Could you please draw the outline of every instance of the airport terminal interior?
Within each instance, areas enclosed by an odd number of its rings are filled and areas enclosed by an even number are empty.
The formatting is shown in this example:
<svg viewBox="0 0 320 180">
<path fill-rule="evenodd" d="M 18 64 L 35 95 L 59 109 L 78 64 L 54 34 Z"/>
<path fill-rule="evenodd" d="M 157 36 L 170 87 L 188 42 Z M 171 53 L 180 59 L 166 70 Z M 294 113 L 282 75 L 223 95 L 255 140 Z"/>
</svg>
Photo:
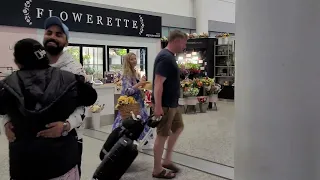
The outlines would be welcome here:
<svg viewBox="0 0 320 180">
<path fill-rule="evenodd" d="M 180 139 L 175 149 L 174 158 L 177 163 L 181 164 L 182 172 L 178 175 L 176 179 L 181 180 L 190 180 L 194 179 L 205 180 L 214 180 L 233 179 L 233 168 L 234 164 L 233 151 L 233 141 L 234 135 L 233 131 L 234 119 L 234 104 L 231 102 L 222 102 L 219 105 L 219 111 L 215 112 L 213 111 L 206 114 L 188 115 L 183 116 L 185 124 L 185 130 Z M 86 130 L 84 140 L 83 166 L 82 164 L 83 172 L 82 179 L 88 180 L 91 179 L 93 174 L 100 162 L 98 155 L 98 153 L 109 134 L 106 130 L 102 129 L 98 131 L 92 130 Z M 153 160 L 152 151 L 148 150 L 144 150 L 139 155 L 130 168 L 127 173 L 123 176 L 123 180 L 147 180 L 152 179 L 151 175 L 153 166 Z M 9 179 L 8 172 L 8 150 L 7 146 L 1 146 L 0 153 L 1 156 L 0 179 Z M 0 141 L 1 144 L 6 144 L 7 141 L 2 134 Z M 197 129 L 193 127 L 199 122 L 196 121 L 201 121 L 201 125 L 197 125 Z"/>
<path fill-rule="evenodd" d="M 118 114 L 121 118 L 130 113 L 125 107 L 132 107 L 131 113 L 136 113 L 134 107 L 141 108 L 142 104 L 123 96 L 123 72 L 125 58 L 132 54 L 136 56 L 135 72 L 146 78 L 147 84 L 138 88 L 143 105 L 149 116 L 153 114 L 151 95 L 154 88 L 151 86 L 156 56 L 171 43 L 169 35 L 177 30 L 187 37 L 186 46 L 184 50 L 174 54 L 180 73 L 180 94 L 178 111 L 182 114 L 184 129 L 174 148 L 172 161 L 182 169 L 174 179 L 185 180 L 320 180 L 318 171 L 319 159 L 319 116 L 318 110 L 320 99 L 320 83 L 313 79 L 319 76 L 319 65 L 318 56 L 320 37 L 316 35 L 320 29 L 320 1 L 306 0 L 259 1 L 255 0 L 152 0 L 56 0 L 14 0 L 0 6 L 0 81 L 19 69 L 13 59 L 14 44 L 23 38 L 32 38 L 42 43 L 47 32 L 46 19 L 55 16 L 66 26 L 58 25 L 62 30 L 68 42 L 64 48 L 63 55 L 67 54 L 74 63 L 81 64 L 87 80 L 97 92 L 97 100 L 94 105 L 86 107 L 82 126 L 84 129 L 81 180 L 91 180 L 100 163 L 99 154 L 103 145 L 111 133 Z M 133 142 L 140 153 L 120 180 L 153 180 L 154 155 L 153 148 L 156 130 L 151 128 L 143 139 Z M 5 132 L 5 115 L 0 117 L 1 122 L 0 133 L 0 180 L 10 180 L 8 142 Z"/>
</svg>

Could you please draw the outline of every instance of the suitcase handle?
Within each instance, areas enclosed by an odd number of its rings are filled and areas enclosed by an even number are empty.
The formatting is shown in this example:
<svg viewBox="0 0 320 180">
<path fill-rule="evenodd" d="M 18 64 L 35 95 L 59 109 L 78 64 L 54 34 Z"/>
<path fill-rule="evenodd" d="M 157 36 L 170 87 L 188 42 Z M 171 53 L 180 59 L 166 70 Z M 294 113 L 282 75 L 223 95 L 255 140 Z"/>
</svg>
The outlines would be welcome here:
<svg viewBox="0 0 320 180">
<path fill-rule="evenodd" d="M 162 118 L 162 116 L 161 116 L 158 118 L 157 119 L 154 115 L 150 115 L 144 125 L 147 125 L 152 128 L 156 128 L 159 124 Z"/>
</svg>

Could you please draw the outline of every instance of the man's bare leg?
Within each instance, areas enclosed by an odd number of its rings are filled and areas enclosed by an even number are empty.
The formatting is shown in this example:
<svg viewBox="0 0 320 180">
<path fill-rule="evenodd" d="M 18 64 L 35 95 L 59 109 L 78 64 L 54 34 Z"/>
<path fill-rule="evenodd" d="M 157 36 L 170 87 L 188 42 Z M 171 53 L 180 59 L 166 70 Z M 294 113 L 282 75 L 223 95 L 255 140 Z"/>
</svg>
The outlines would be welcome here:
<svg viewBox="0 0 320 180">
<path fill-rule="evenodd" d="M 155 140 L 154 147 L 154 167 L 153 174 L 157 174 L 161 173 L 163 169 L 162 164 L 162 157 L 164 149 L 164 146 L 166 141 L 168 137 L 164 137 L 164 136 L 157 135 Z"/>
<path fill-rule="evenodd" d="M 183 130 L 183 128 L 178 129 L 175 133 L 174 133 L 170 135 L 168 139 L 167 146 L 166 154 L 165 158 L 163 162 L 163 165 L 171 165 L 172 163 L 172 153 L 175 145 L 177 141 L 177 140 L 182 132 Z"/>
</svg>

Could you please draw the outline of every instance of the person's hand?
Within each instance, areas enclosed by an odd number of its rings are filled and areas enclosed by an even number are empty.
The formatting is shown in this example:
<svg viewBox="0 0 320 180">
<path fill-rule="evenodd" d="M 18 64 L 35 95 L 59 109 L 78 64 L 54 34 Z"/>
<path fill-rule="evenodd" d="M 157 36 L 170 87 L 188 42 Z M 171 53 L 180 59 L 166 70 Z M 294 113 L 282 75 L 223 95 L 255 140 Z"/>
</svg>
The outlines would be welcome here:
<svg viewBox="0 0 320 180">
<path fill-rule="evenodd" d="M 144 74 L 141 78 L 142 81 L 146 81 L 146 76 Z"/>
<path fill-rule="evenodd" d="M 14 132 L 13 133 L 13 128 L 14 128 L 11 122 L 7 122 L 9 123 L 6 123 L 4 127 L 5 127 L 5 133 L 7 138 L 9 142 L 14 142 L 16 138 Z"/>
<path fill-rule="evenodd" d="M 143 80 L 142 80 L 138 83 L 138 87 L 144 87 L 146 85 L 147 81 Z"/>
<path fill-rule="evenodd" d="M 38 132 L 37 137 L 54 138 L 62 137 L 61 136 L 64 130 L 64 122 L 53 122 L 55 123 L 51 123 L 45 126 L 48 128 L 48 129 Z M 69 123 L 67 123 L 69 127 L 70 127 Z M 70 128 L 68 128 L 66 128 L 68 129 Z"/>
<path fill-rule="evenodd" d="M 160 105 L 160 108 L 159 106 L 155 106 L 154 113 L 154 115 L 157 119 L 162 117 L 164 114 L 163 109 Z"/>
</svg>

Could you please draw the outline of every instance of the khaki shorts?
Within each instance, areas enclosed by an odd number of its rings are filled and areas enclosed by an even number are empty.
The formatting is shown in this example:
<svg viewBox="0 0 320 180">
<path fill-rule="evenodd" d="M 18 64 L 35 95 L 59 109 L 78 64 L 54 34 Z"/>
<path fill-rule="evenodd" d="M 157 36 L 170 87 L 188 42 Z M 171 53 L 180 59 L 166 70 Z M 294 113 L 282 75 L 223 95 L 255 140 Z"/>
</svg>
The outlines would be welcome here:
<svg viewBox="0 0 320 180">
<path fill-rule="evenodd" d="M 158 126 L 157 127 L 157 134 L 161 136 L 170 136 L 171 132 L 174 133 L 178 130 L 184 127 L 184 124 L 182 119 L 182 115 L 178 108 L 173 108 L 163 107 L 164 116 L 162 118 Z"/>
</svg>

